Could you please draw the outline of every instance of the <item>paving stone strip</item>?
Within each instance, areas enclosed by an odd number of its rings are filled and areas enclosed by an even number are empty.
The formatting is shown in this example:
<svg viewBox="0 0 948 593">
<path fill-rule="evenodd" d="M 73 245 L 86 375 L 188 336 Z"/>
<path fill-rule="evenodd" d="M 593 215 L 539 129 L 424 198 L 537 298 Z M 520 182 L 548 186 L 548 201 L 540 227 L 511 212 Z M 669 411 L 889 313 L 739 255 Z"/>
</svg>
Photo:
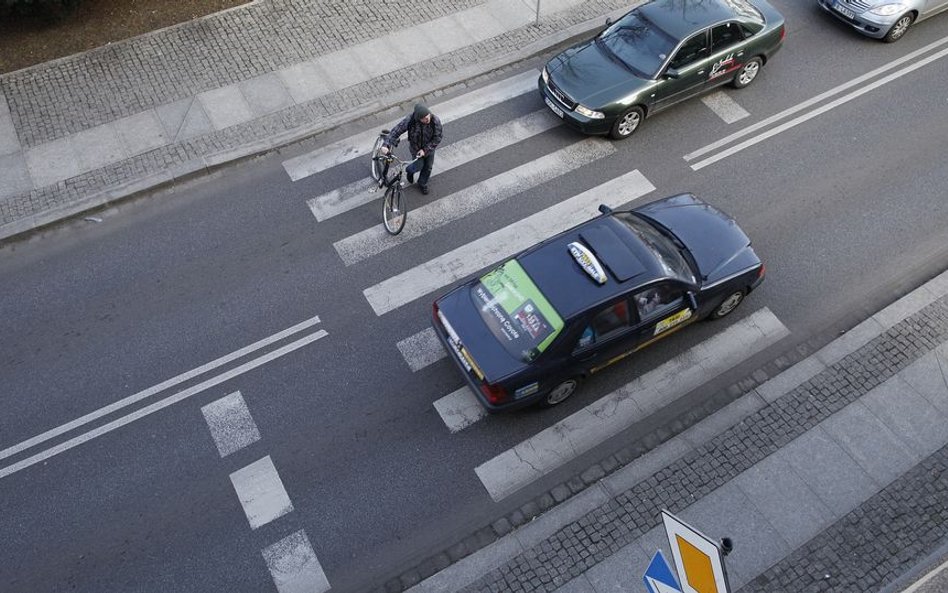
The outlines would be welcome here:
<svg viewBox="0 0 948 593">
<path fill-rule="evenodd" d="M 166 103 L 245 80 L 329 53 L 482 4 L 487 0 L 441 0 L 434 2 L 419 0 L 258 0 L 257 2 L 62 59 L 0 76 L 0 92 L 6 95 L 22 145 L 27 148 Z"/>
<path fill-rule="evenodd" d="M 894 375 L 912 362 L 948 339 L 948 297 L 943 297 L 881 334 L 861 348 L 688 454 L 560 530 L 542 543 L 490 572 L 462 590 L 466 593 L 511 591 L 540 592 L 553 591 L 607 558 L 660 524 L 660 511 L 665 508 L 676 514 L 713 491 Z M 944 499 L 932 503 L 944 507 Z"/>
<path fill-rule="evenodd" d="M 739 590 L 745 593 L 784 593 L 788 591 L 803 593 L 876 591 L 895 580 L 908 568 L 922 561 L 948 537 L 948 447 L 943 447 L 887 487 Z"/>
</svg>

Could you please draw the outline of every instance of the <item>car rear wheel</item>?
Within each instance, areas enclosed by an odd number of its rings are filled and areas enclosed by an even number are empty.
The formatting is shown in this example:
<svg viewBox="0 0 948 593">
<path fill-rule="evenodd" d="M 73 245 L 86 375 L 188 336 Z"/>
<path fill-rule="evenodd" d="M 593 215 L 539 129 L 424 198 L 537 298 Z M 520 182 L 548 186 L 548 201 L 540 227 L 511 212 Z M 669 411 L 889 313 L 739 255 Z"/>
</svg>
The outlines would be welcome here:
<svg viewBox="0 0 948 593">
<path fill-rule="evenodd" d="M 906 13 L 899 18 L 892 26 L 883 39 L 884 42 L 889 43 L 895 42 L 902 38 L 913 23 L 916 17 L 911 13 Z"/>
<path fill-rule="evenodd" d="M 730 314 L 743 302 L 745 294 L 745 290 L 738 290 L 727 296 L 710 315 L 710 319 L 720 319 Z"/>
<path fill-rule="evenodd" d="M 739 69 L 732 82 L 732 87 L 739 89 L 747 87 L 755 80 L 758 75 L 763 62 L 760 57 L 754 57 L 749 60 Z"/>
<path fill-rule="evenodd" d="M 621 140 L 629 137 L 639 128 L 641 123 L 644 118 L 644 112 L 642 108 L 637 106 L 633 106 L 621 115 L 615 122 L 610 132 L 610 137 L 617 140 Z"/>
<path fill-rule="evenodd" d="M 547 408 L 552 407 L 561 403 L 573 395 L 578 388 L 579 384 L 579 379 L 574 377 L 563 381 L 552 390 L 539 402 L 541 407 Z"/>
</svg>

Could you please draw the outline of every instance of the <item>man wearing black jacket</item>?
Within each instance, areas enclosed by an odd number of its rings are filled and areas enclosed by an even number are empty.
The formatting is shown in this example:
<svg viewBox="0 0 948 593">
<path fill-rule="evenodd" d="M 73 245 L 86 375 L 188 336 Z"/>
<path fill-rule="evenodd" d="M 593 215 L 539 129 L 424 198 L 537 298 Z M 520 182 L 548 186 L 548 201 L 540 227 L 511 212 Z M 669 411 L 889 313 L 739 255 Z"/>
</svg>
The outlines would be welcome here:
<svg viewBox="0 0 948 593">
<path fill-rule="evenodd" d="M 408 182 L 413 184 L 416 173 L 420 167 L 419 187 L 424 195 L 429 193 L 428 183 L 431 173 L 434 161 L 435 150 L 442 138 L 442 125 L 440 119 L 436 116 L 422 103 L 418 103 L 414 107 L 413 113 L 402 119 L 389 133 L 381 150 L 382 154 L 387 154 L 391 147 L 397 146 L 400 136 L 407 132 L 410 148 L 413 156 L 420 158 L 406 168 Z"/>
</svg>

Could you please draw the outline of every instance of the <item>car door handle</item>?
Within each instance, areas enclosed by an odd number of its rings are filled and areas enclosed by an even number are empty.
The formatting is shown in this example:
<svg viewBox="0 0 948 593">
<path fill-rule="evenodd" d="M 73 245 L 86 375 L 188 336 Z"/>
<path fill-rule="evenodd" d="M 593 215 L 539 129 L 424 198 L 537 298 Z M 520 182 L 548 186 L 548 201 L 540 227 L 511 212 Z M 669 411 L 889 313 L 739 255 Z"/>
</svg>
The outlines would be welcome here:
<svg viewBox="0 0 948 593">
<path fill-rule="evenodd" d="M 705 70 L 701 70 L 696 73 L 699 75 L 701 75 L 705 73 Z"/>
</svg>

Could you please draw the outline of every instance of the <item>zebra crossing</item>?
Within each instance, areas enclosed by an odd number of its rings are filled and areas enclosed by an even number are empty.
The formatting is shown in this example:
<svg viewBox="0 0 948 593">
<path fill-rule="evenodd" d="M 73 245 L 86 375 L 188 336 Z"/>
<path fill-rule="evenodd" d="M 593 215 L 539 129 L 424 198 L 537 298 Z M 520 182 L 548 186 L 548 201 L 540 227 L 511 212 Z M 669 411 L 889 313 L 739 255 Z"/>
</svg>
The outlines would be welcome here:
<svg viewBox="0 0 948 593">
<path fill-rule="evenodd" d="M 422 243 L 429 247 L 431 232 L 465 220 L 485 230 L 478 238 L 450 247 L 426 261 L 400 269 L 385 268 L 386 277 L 362 289 L 364 298 L 377 317 L 389 315 L 423 298 L 431 300 L 454 283 L 597 214 L 601 203 L 616 209 L 650 196 L 657 189 L 641 170 L 633 169 L 571 196 L 555 195 L 565 175 L 584 167 L 594 167 L 617 154 L 616 144 L 605 139 L 577 137 L 573 142 L 522 164 L 512 163 L 505 171 L 491 171 L 467 186 L 413 207 L 405 230 L 397 236 L 387 235 L 380 222 L 334 241 L 332 245 L 344 267 L 356 266 L 382 255 Z M 597 437 L 614 434 L 651 412 L 650 406 L 682 396 L 700 378 L 708 379 L 788 334 L 786 328 L 766 309 L 732 325 L 723 334 L 696 346 L 651 372 L 647 381 L 628 385 L 533 438 L 473 469 L 492 498 L 500 500 L 600 442 Z M 560 126 L 561 121 L 544 107 L 472 135 L 450 140 L 439 148 L 434 175 L 444 174 L 465 164 L 501 151 L 513 154 Z M 364 168 L 349 164 L 352 179 L 305 201 L 318 226 L 348 214 L 380 199 L 374 192 L 366 161 Z M 445 122 L 470 116 L 535 89 L 537 72 L 533 70 L 431 107 Z M 282 163 L 291 179 L 298 181 L 366 155 L 379 132 L 373 130 Z M 486 419 L 487 412 L 467 386 L 460 386 L 432 403 L 451 435 L 467 429 Z M 447 356 L 431 327 L 413 334 L 396 337 L 393 344 L 412 373 L 420 372 Z M 491 228 L 479 222 L 489 211 L 541 186 L 553 194 L 550 205 L 514 220 L 505 220 Z M 750 115 L 720 93 L 705 102 L 725 121 L 736 121 Z M 565 432 L 571 435 L 566 447 L 554 447 L 551 460 L 536 454 Z M 646 404 L 644 391 L 656 396 Z M 613 409 L 606 411 L 604 402 L 614 402 Z M 685 367 L 699 361 L 692 372 Z"/>
</svg>

